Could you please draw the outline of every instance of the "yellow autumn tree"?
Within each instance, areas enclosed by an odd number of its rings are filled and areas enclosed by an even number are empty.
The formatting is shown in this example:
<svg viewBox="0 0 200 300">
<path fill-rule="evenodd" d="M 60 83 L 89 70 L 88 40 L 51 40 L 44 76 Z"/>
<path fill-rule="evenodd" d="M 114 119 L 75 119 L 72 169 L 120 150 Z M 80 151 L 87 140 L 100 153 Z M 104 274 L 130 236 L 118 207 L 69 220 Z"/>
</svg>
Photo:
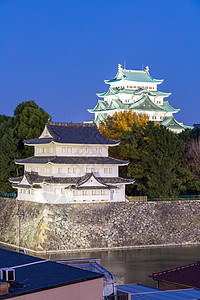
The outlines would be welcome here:
<svg viewBox="0 0 200 300">
<path fill-rule="evenodd" d="M 115 114 L 113 116 L 109 116 L 102 122 L 100 122 L 99 126 L 99 130 L 103 136 L 115 140 L 120 140 L 120 139 L 122 135 L 125 131 L 130 131 L 134 123 L 138 126 L 142 126 L 144 129 L 147 124 L 149 120 L 149 119 L 148 115 L 144 114 L 138 114 L 132 111 L 133 110 L 130 110 L 126 111 L 113 113 Z M 116 158 L 121 158 L 118 147 L 110 147 L 109 150 L 109 155 Z"/>
<path fill-rule="evenodd" d="M 145 127 L 149 119 L 148 115 L 144 114 L 138 114 L 132 111 L 133 110 L 129 110 L 127 111 L 113 113 L 115 114 L 113 116 L 109 116 L 102 122 L 100 122 L 99 126 L 99 130 L 101 134 L 108 138 L 116 140 L 120 140 L 120 138 L 124 131 L 130 131 L 134 123 L 135 125 Z"/>
</svg>

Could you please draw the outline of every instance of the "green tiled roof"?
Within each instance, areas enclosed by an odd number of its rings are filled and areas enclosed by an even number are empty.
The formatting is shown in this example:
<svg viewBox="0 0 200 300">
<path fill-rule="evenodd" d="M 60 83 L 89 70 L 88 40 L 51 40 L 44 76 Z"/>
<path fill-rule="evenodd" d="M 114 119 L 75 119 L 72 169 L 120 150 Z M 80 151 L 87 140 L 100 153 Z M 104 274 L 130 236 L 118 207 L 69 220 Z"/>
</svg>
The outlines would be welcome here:
<svg viewBox="0 0 200 300">
<path fill-rule="evenodd" d="M 155 83 L 159 84 L 163 82 L 163 80 L 159 80 L 152 78 L 152 77 L 149 72 L 138 70 L 130 70 L 120 69 L 117 74 L 115 78 L 111 80 L 105 80 L 105 83 L 110 84 L 110 83 L 122 80 L 122 79 L 130 81 L 141 82 Z"/>
<path fill-rule="evenodd" d="M 180 111 L 180 109 L 175 109 L 170 105 L 168 101 L 163 101 L 163 106 L 161 107 L 163 107 L 165 111 L 170 112 L 176 113 Z"/>
<path fill-rule="evenodd" d="M 122 89 L 120 90 L 116 88 L 112 88 L 110 87 L 108 91 L 103 93 L 99 93 L 95 94 L 99 97 L 102 97 L 114 95 L 123 94 L 136 95 L 145 93 L 146 94 L 150 94 L 148 95 L 154 96 L 167 97 L 171 95 L 171 93 L 166 93 L 159 91 L 151 91 L 144 88 L 144 89 L 133 90 L 131 89 Z"/>
<path fill-rule="evenodd" d="M 107 101 L 103 101 L 99 100 L 97 106 L 93 109 L 89 109 L 88 111 L 92 113 L 99 111 L 106 111 L 118 109 L 122 109 L 129 110 L 129 109 L 134 110 L 156 111 L 176 112 L 179 110 L 174 109 L 169 105 L 168 101 L 164 102 L 164 105 L 162 106 L 155 103 L 150 99 L 148 95 L 144 95 L 143 97 L 135 102 L 130 104 L 126 104 L 121 101 L 122 100 L 116 99 L 115 99 L 111 101 L 110 106 Z"/>
<path fill-rule="evenodd" d="M 163 109 L 162 106 L 160 106 L 154 103 L 148 96 L 149 95 L 146 95 L 144 96 L 140 99 L 137 101 L 133 103 L 129 106 L 129 109 L 151 111 L 164 111 L 164 107 Z"/>
<path fill-rule="evenodd" d="M 182 124 L 184 123 L 181 123 L 176 120 L 175 120 L 173 116 L 169 117 L 167 117 L 163 120 L 161 124 L 167 127 L 167 128 L 172 130 L 173 129 L 187 129 L 187 128 L 191 129 L 194 127 L 192 126 L 187 126 Z"/>
</svg>

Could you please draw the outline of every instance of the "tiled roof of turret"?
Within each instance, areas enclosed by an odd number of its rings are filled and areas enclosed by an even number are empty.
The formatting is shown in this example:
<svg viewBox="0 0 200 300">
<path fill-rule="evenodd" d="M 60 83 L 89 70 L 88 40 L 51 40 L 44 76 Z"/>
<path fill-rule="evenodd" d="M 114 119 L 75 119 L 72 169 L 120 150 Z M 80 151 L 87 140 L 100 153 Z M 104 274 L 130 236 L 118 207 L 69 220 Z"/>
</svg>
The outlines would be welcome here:
<svg viewBox="0 0 200 300">
<path fill-rule="evenodd" d="M 51 142 L 73 144 L 98 144 L 115 145 L 119 144 L 119 141 L 112 140 L 103 136 L 98 130 L 96 124 L 92 123 L 83 123 L 62 123 L 48 122 L 45 127 L 51 135 L 52 137 L 47 136 L 46 138 L 44 137 L 40 138 L 36 138 L 29 140 L 24 141 L 25 145 L 40 144 L 46 144 Z"/>
<path fill-rule="evenodd" d="M 148 95 L 146 95 L 144 96 L 140 99 L 137 101 L 133 103 L 129 106 L 129 109 L 139 110 L 150 111 L 164 111 L 164 108 L 161 108 L 163 107 L 156 104 L 150 99 Z"/>
<path fill-rule="evenodd" d="M 45 164 L 49 163 L 56 164 L 83 164 L 111 164 L 124 165 L 128 164 L 128 161 L 122 160 L 117 159 L 109 157 L 86 157 L 88 156 L 83 157 L 79 157 L 73 156 L 74 157 L 62 156 L 64 157 L 56 156 L 35 156 L 27 158 L 14 160 L 18 164 L 27 164 L 31 163 L 36 164 Z"/>
<path fill-rule="evenodd" d="M 40 183 L 57 183 L 70 185 L 71 184 L 76 184 L 79 186 L 85 182 L 87 182 L 89 178 L 93 175 L 100 183 L 108 185 L 109 184 L 129 184 L 134 182 L 134 180 L 132 179 L 123 178 L 119 177 L 99 177 L 95 175 L 92 173 L 85 174 L 84 176 L 80 177 L 56 177 L 50 176 L 52 177 L 41 176 L 37 174 L 39 173 L 30 173 L 24 172 L 29 175 L 31 185 L 34 184 L 34 187 Z M 20 183 L 22 181 L 23 177 L 18 177 L 16 178 L 10 178 L 9 181 L 13 183 L 17 186 L 21 186 Z"/>
<path fill-rule="evenodd" d="M 171 106 L 168 101 L 163 101 L 163 106 L 162 106 L 164 109 L 166 111 L 175 113 L 180 111 L 180 109 L 176 109 Z"/>
<path fill-rule="evenodd" d="M 184 123 L 181 123 L 176 120 L 175 120 L 173 116 L 169 117 L 167 117 L 163 120 L 161 124 L 165 126 L 169 129 L 173 130 L 174 129 L 188 129 L 186 128 L 190 129 L 193 129 L 193 126 L 187 126 L 182 124 Z"/>
<path fill-rule="evenodd" d="M 141 70 L 132 70 L 120 69 L 117 74 L 115 78 L 111 80 L 105 80 L 105 83 L 111 84 L 110 83 L 118 81 L 123 79 L 124 80 L 139 82 L 142 82 L 155 83 L 159 84 L 163 82 L 163 80 L 159 80 L 152 78 L 152 77 L 149 72 Z"/>
<path fill-rule="evenodd" d="M 112 100 L 111 104 L 109 105 L 107 101 L 104 101 L 98 100 L 102 103 L 104 102 L 104 105 L 99 106 L 99 101 L 96 107 L 93 110 L 91 109 L 88 110 L 89 112 L 104 111 L 114 110 L 120 108 L 118 109 L 122 109 L 129 110 L 129 109 L 134 110 L 154 111 L 160 111 L 171 112 L 175 113 L 179 111 L 179 109 L 175 109 L 170 105 L 168 101 L 163 101 L 163 105 L 159 105 L 152 101 L 146 93 L 146 95 L 144 94 L 145 95 L 138 100 L 137 101 L 130 104 L 126 103 L 123 103 L 121 100 L 117 99 Z"/>
</svg>

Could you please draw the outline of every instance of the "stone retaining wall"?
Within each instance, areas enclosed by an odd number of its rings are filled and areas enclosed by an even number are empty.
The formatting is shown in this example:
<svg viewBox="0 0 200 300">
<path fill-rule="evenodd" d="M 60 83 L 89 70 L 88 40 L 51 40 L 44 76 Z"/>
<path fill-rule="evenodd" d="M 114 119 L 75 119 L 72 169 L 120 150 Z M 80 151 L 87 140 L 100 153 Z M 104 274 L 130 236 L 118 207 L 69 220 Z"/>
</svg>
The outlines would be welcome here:
<svg viewBox="0 0 200 300">
<path fill-rule="evenodd" d="M 17 214 L 18 210 L 23 211 L 25 216 L 21 218 L 21 246 L 36 251 L 63 250 L 122 247 L 149 245 L 199 243 L 200 239 L 200 201 L 148 202 L 110 203 L 75 204 L 55 205 L 42 204 L 31 202 L 24 202 L 11 199 L 0 198 L 0 242 L 11 244 L 18 245 L 19 241 L 19 217 Z"/>
</svg>

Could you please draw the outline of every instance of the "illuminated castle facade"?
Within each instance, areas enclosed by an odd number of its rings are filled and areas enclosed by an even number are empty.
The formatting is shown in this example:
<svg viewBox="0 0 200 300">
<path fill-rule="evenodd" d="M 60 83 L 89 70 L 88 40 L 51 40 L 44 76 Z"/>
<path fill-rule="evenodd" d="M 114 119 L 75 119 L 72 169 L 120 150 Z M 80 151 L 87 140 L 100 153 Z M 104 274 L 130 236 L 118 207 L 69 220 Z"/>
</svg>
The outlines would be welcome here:
<svg viewBox="0 0 200 300">
<path fill-rule="evenodd" d="M 112 115 L 116 112 L 120 112 L 126 110 L 131 110 L 137 113 L 142 113 L 148 115 L 150 121 L 158 122 L 174 132 L 179 133 L 187 128 L 193 128 L 190 126 L 186 126 L 174 119 L 173 114 L 179 112 L 180 109 L 173 108 L 165 98 L 169 97 L 172 93 L 165 93 L 158 90 L 158 85 L 164 81 L 152 78 L 149 72 L 149 68 L 147 66 L 145 70 L 129 70 L 123 69 L 119 64 L 117 74 L 114 79 L 104 81 L 110 86 L 107 92 L 97 94 L 98 97 L 103 98 L 103 100 L 98 100 L 98 102 L 94 109 L 89 109 L 89 113 L 94 113 L 94 121 L 98 124 L 105 119 L 108 115 Z"/>
</svg>

